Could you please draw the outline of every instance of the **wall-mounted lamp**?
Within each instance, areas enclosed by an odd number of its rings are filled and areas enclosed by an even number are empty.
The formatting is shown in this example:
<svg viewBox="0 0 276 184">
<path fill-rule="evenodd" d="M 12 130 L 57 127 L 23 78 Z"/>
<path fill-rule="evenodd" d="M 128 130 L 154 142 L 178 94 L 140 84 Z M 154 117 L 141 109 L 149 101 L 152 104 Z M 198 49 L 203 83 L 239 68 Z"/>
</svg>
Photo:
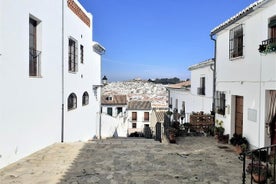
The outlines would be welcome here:
<svg viewBox="0 0 276 184">
<path fill-rule="evenodd" d="M 105 75 L 102 79 L 102 81 L 103 85 L 107 85 L 107 80 L 108 80 L 106 76 Z"/>
</svg>

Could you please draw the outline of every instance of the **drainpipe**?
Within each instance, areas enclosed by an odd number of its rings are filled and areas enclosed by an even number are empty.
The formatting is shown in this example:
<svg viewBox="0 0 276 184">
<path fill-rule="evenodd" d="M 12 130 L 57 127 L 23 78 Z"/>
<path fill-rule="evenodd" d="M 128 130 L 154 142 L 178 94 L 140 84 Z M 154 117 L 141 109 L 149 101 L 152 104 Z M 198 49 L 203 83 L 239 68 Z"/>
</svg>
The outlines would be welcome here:
<svg viewBox="0 0 276 184">
<path fill-rule="evenodd" d="M 62 72 L 61 70 L 62 74 L 62 107 L 61 124 L 61 141 L 63 144 L 64 140 L 64 0 L 62 0 L 62 61 L 61 59 L 62 67 Z"/>
<path fill-rule="evenodd" d="M 214 43 L 214 59 L 213 57 L 214 63 L 214 68 L 212 69 L 213 71 L 213 99 L 212 106 L 212 110 L 214 114 L 214 120 L 215 118 L 215 102 L 216 86 L 216 58 L 217 42 L 215 38 L 214 39 L 214 34 L 211 34 L 210 37 L 212 41 L 213 39 Z"/>
</svg>

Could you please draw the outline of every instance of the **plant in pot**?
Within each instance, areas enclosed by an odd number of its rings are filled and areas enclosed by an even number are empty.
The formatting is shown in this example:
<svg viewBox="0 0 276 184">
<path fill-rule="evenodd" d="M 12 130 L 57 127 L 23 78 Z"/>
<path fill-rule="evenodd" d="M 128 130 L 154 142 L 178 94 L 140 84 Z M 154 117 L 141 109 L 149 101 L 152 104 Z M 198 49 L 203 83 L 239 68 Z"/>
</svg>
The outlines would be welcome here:
<svg viewBox="0 0 276 184">
<path fill-rule="evenodd" d="M 176 143 L 176 138 L 175 140 L 177 130 L 175 128 L 171 127 L 169 127 L 168 130 L 168 138 L 170 143 Z"/>
<path fill-rule="evenodd" d="M 216 125 L 214 127 L 214 134 L 216 139 L 218 139 L 218 141 L 224 138 L 223 137 L 223 136 L 225 129 L 226 128 L 222 127 L 223 123 L 223 121 L 220 121 L 216 120 Z"/>
<path fill-rule="evenodd" d="M 267 179 L 268 173 L 269 171 L 267 167 L 259 161 L 251 163 L 249 163 L 246 170 L 248 174 L 250 174 L 252 177 L 254 181 L 254 182 L 258 183 L 262 183 L 263 182 Z"/>
<path fill-rule="evenodd" d="M 271 175 L 271 177 L 274 181 L 276 178 L 276 164 L 275 166 L 276 162 L 276 155 L 274 151 L 272 151 L 269 156 L 268 158 L 269 164 L 269 168 L 271 173 L 270 173 Z"/>
<path fill-rule="evenodd" d="M 233 137 L 230 140 L 231 146 L 232 144 L 235 148 L 236 153 L 241 154 L 245 152 L 249 149 L 249 144 L 248 140 L 244 137 L 241 136 L 243 135 L 239 135 L 235 133 L 234 135 L 233 133 Z"/>
</svg>

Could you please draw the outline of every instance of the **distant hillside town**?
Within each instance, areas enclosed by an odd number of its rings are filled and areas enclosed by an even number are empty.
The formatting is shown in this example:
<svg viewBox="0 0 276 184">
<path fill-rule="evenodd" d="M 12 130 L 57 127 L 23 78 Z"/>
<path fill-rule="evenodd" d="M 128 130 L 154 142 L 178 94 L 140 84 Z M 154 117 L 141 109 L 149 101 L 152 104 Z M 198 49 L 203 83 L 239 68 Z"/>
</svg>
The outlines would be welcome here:
<svg viewBox="0 0 276 184">
<path fill-rule="evenodd" d="M 109 83 L 102 88 L 102 95 L 126 95 L 127 97 L 127 101 L 150 101 L 153 108 L 167 108 L 168 106 L 168 93 L 166 90 L 166 86 L 168 85 L 158 84 L 154 83 L 143 80 L 130 80 L 132 81 L 114 82 Z"/>
</svg>

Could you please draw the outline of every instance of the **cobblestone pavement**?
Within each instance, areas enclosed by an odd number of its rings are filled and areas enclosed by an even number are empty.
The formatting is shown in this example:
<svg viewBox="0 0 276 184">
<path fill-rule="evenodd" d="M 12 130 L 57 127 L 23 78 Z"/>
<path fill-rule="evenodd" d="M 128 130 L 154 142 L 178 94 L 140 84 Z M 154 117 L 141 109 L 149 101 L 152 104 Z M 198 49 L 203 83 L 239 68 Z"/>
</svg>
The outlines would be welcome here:
<svg viewBox="0 0 276 184">
<path fill-rule="evenodd" d="M 178 144 L 166 144 L 147 139 L 111 139 L 85 142 L 67 143 L 59 143 L 52 145 L 0 170 L 0 184 L 19 183 L 26 184 L 30 183 L 53 184 L 87 184 L 91 183 L 110 184 L 172 184 L 176 183 L 201 184 L 240 184 L 242 173 L 242 163 L 232 149 L 231 145 L 218 144 L 213 137 L 184 137 L 178 139 Z"/>
</svg>

